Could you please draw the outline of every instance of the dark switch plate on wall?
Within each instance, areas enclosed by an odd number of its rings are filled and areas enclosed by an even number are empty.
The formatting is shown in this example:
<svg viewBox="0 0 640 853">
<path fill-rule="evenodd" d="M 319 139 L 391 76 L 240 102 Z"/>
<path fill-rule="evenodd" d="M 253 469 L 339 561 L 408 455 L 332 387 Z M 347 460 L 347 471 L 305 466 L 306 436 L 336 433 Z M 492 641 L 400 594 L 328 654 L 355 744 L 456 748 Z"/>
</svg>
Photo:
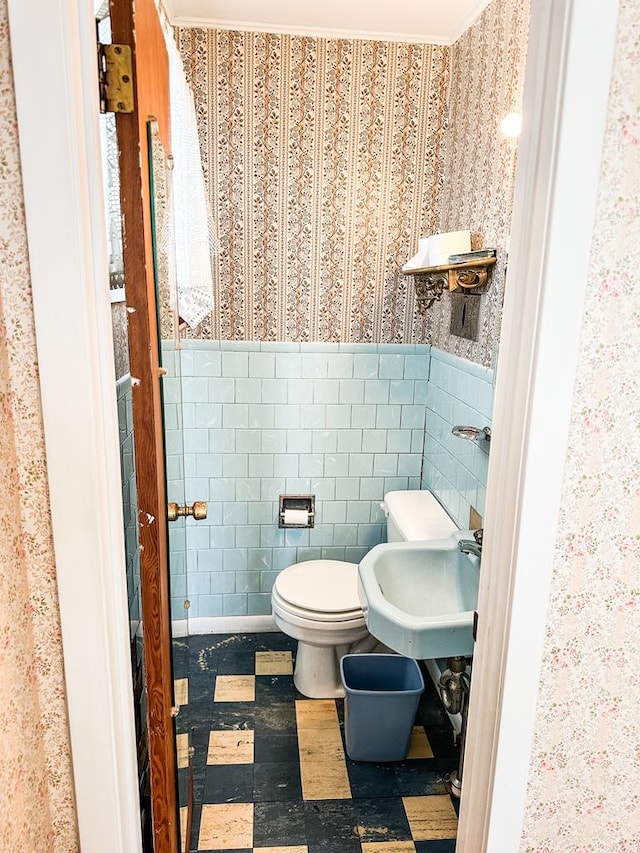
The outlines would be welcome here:
<svg viewBox="0 0 640 853">
<path fill-rule="evenodd" d="M 450 330 L 451 334 L 475 341 L 478 340 L 479 327 L 480 299 L 480 295 L 461 293 L 451 293 L 451 317 Z"/>
</svg>

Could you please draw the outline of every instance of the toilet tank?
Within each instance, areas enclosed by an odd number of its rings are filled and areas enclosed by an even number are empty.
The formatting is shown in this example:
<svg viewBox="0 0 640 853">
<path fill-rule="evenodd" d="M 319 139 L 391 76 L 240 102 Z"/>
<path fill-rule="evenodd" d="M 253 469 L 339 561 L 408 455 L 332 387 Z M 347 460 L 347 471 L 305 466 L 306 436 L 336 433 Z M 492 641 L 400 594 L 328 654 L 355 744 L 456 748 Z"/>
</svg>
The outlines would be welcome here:
<svg viewBox="0 0 640 853">
<path fill-rule="evenodd" d="M 413 490 L 411 491 L 393 491 L 386 494 L 382 506 L 387 517 L 387 542 L 427 540 L 446 538 L 459 529 L 431 492 L 424 490 Z"/>
</svg>

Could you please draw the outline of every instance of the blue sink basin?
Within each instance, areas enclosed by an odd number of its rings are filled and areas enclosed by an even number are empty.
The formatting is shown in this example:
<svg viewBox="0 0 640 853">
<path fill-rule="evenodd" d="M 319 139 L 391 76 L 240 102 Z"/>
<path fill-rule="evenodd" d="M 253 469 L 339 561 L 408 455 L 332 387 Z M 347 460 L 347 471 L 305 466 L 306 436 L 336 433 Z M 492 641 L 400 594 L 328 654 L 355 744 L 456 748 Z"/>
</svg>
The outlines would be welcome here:
<svg viewBox="0 0 640 853">
<path fill-rule="evenodd" d="M 426 659 L 473 654 L 473 614 L 477 604 L 479 576 L 479 559 L 475 556 L 462 553 L 458 547 L 458 540 L 471 538 L 469 532 L 457 532 L 446 539 L 421 542 L 396 542 L 375 546 L 364 558 L 359 566 L 358 592 L 369 632 L 394 651 L 416 659 Z"/>
</svg>

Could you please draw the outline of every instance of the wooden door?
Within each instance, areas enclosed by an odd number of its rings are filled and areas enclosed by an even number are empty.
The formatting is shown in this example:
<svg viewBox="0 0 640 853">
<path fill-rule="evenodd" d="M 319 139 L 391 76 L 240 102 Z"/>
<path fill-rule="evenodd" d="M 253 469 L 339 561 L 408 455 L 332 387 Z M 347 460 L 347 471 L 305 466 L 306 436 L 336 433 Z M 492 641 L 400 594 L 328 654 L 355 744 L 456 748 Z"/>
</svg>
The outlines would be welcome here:
<svg viewBox="0 0 640 853">
<path fill-rule="evenodd" d="M 118 139 L 123 227 L 123 253 L 127 300 L 130 371 L 132 380 L 133 424 L 138 498 L 142 620 L 147 687 L 147 715 L 151 804 L 154 853 L 178 853 L 178 834 L 174 724 L 172 709 L 174 704 L 169 609 L 168 546 L 167 542 L 165 468 L 162 426 L 161 387 L 153 255 L 147 126 L 148 119 L 155 118 L 165 150 L 170 150 L 169 89 L 168 60 L 162 31 L 153 0 L 110 0 L 112 42 L 131 45 L 136 104 L 132 113 L 119 113 L 116 118 Z"/>
</svg>

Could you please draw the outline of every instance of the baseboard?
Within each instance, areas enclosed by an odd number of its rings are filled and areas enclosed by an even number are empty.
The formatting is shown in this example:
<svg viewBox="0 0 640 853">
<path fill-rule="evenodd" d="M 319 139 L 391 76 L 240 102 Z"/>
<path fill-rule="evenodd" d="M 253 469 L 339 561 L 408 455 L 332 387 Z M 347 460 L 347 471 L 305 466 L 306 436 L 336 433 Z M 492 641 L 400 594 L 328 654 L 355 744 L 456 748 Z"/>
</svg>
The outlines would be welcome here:
<svg viewBox="0 0 640 853">
<path fill-rule="evenodd" d="M 256 615 L 254 616 L 202 617 L 196 617 L 185 620 L 173 620 L 172 625 L 172 636 L 176 638 L 199 634 L 257 633 L 278 631 L 272 615 Z"/>
</svg>

